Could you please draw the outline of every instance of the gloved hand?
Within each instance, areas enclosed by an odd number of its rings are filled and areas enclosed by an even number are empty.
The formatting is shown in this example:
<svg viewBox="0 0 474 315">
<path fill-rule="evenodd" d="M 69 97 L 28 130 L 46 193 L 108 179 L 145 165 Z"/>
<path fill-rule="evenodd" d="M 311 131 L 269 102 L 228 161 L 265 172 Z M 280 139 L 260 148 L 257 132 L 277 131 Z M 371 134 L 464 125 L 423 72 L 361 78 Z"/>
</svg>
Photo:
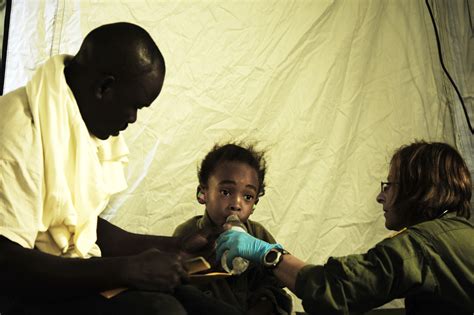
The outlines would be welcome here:
<svg viewBox="0 0 474 315">
<path fill-rule="evenodd" d="M 230 250 L 227 254 L 227 265 L 232 267 L 232 260 L 236 257 L 241 257 L 258 264 L 262 263 L 264 255 L 273 248 L 284 248 L 279 244 L 271 244 L 256 238 L 247 233 L 243 233 L 238 231 L 228 230 L 217 239 L 216 258 L 220 261 L 221 257 L 226 250 Z"/>
</svg>

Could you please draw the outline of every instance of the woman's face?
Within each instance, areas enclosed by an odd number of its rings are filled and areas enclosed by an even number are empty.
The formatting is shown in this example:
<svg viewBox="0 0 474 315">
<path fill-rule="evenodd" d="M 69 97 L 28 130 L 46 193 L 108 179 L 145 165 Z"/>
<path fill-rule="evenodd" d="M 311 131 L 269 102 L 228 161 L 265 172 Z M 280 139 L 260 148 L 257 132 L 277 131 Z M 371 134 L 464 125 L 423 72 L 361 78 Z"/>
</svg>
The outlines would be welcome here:
<svg viewBox="0 0 474 315">
<path fill-rule="evenodd" d="M 387 229 L 397 231 L 402 229 L 407 226 L 407 224 L 400 204 L 394 204 L 397 197 L 399 187 L 399 183 L 395 177 L 395 170 L 392 164 L 387 179 L 388 184 L 384 185 L 383 191 L 380 192 L 376 198 L 378 203 L 382 204 L 384 213 L 385 221 L 385 225 Z"/>
</svg>

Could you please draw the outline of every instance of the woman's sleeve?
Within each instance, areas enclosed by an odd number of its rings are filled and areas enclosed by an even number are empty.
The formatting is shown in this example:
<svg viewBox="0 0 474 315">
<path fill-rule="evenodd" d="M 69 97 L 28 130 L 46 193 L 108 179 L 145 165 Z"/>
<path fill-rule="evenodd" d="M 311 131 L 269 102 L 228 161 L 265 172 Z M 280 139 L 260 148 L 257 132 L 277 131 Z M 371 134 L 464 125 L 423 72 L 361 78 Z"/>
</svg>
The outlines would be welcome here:
<svg viewBox="0 0 474 315">
<path fill-rule="evenodd" d="M 305 310 L 310 313 L 333 314 L 343 314 L 363 312 L 384 304 L 394 299 L 407 295 L 410 291 L 421 287 L 436 286 L 428 264 L 425 260 L 421 243 L 410 236 L 409 232 L 405 232 L 400 235 L 383 241 L 370 250 L 366 254 L 352 255 L 336 258 L 330 258 L 324 266 L 307 265 L 298 274 L 295 287 L 296 295 L 302 300 Z"/>
</svg>

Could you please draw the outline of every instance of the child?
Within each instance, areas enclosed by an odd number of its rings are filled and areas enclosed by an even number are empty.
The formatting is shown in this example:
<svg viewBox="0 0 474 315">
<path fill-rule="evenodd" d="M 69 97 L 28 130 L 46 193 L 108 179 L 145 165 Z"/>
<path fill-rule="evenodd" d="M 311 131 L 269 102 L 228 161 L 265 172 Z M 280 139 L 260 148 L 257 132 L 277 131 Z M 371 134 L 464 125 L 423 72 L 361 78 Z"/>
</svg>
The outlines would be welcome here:
<svg viewBox="0 0 474 315">
<path fill-rule="evenodd" d="M 197 189 L 197 201 L 206 206 L 204 215 L 195 216 L 180 225 L 175 229 L 174 236 L 185 236 L 200 230 L 208 230 L 224 224 L 228 215 L 237 214 L 241 222 L 243 222 L 249 234 L 270 243 L 275 243 L 274 237 L 261 225 L 248 219 L 254 211 L 259 199 L 265 192 L 265 185 L 264 181 L 266 165 L 263 153 L 257 151 L 251 146 L 244 147 L 232 143 L 221 146 L 217 145 L 206 155 L 198 171 L 199 185 Z M 283 290 L 280 282 L 268 271 L 256 264 L 250 264 L 247 270 L 240 275 L 214 281 L 198 287 L 206 293 L 248 314 L 290 314 L 292 305 L 290 296 Z M 215 253 L 210 257 L 206 257 L 211 263 L 215 263 Z"/>
</svg>

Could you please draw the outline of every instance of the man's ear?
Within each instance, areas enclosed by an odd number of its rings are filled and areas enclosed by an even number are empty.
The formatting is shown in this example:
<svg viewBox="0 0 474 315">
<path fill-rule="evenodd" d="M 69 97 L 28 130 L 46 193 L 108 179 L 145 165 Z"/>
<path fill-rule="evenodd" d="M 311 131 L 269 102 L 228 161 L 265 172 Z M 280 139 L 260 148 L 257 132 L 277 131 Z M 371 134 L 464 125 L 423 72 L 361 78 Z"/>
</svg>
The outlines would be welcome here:
<svg viewBox="0 0 474 315">
<path fill-rule="evenodd" d="M 103 99 L 104 97 L 111 89 L 116 80 L 114 76 L 112 75 L 108 75 L 101 77 L 97 82 L 95 88 L 94 86 L 95 91 L 95 95 L 97 99 Z"/>
<path fill-rule="evenodd" d="M 205 189 L 200 185 L 198 185 L 197 188 L 196 196 L 197 200 L 200 204 L 205 204 L 206 202 L 206 196 Z"/>
</svg>

